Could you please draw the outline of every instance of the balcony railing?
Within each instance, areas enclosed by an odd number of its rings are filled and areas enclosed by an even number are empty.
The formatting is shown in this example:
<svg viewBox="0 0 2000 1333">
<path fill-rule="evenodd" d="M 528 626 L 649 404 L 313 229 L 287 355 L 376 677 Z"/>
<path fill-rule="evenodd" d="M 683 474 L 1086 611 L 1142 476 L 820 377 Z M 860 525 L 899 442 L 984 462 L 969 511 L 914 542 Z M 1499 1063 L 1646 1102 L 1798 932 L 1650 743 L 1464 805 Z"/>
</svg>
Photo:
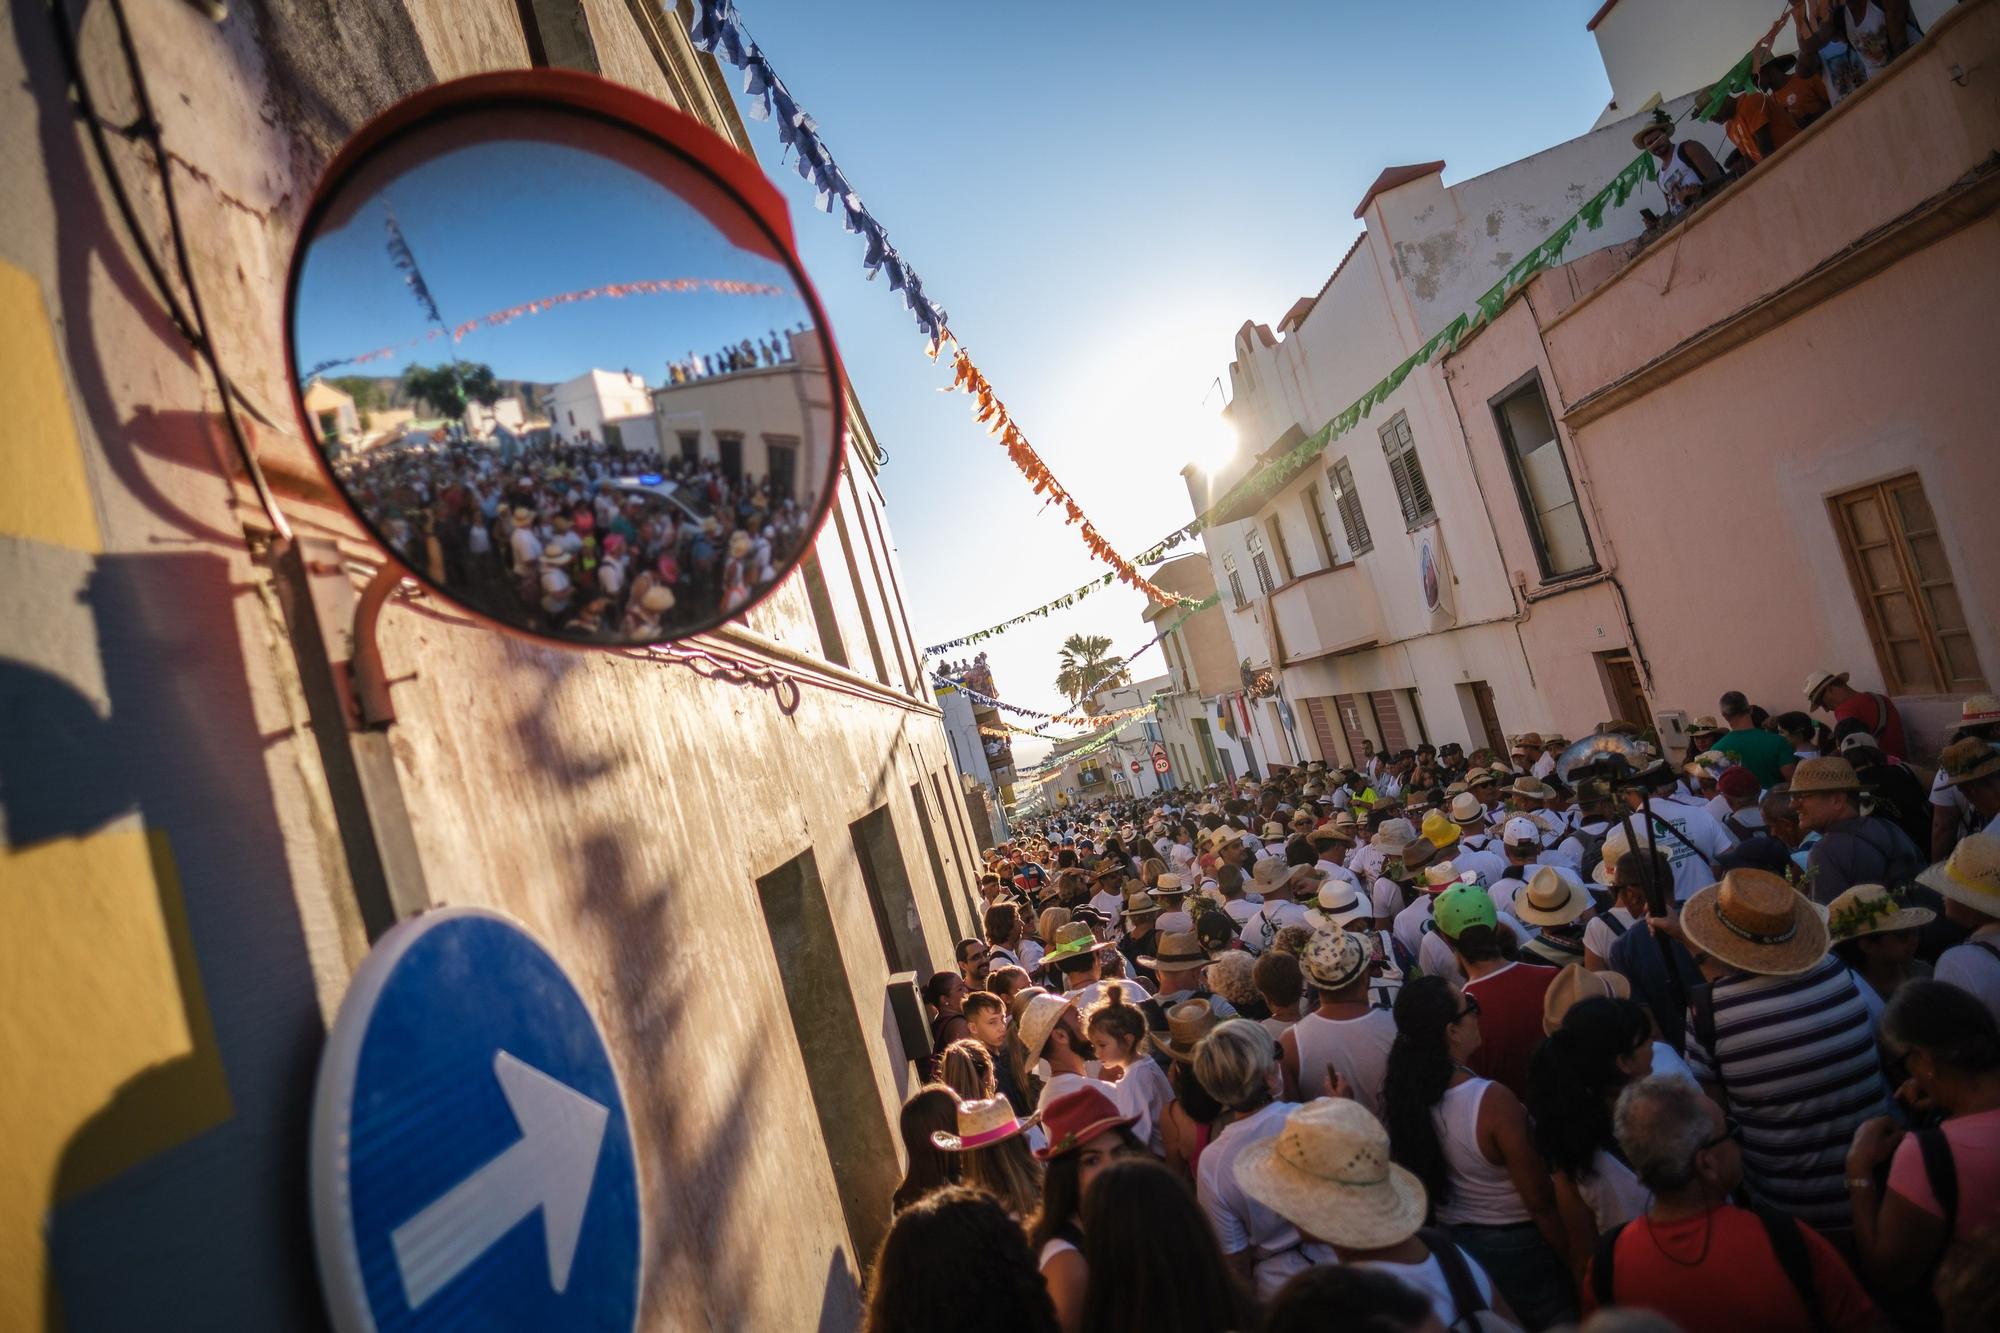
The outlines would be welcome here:
<svg viewBox="0 0 2000 1333">
<path fill-rule="evenodd" d="M 1279 587 L 1270 596 L 1278 649 L 1283 665 L 1315 658 L 1360 650 L 1378 644 L 1384 636 L 1378 598 L 1371 580 L 1356 563 L 1350 563 L 1306 574 Z"/>
</svg>

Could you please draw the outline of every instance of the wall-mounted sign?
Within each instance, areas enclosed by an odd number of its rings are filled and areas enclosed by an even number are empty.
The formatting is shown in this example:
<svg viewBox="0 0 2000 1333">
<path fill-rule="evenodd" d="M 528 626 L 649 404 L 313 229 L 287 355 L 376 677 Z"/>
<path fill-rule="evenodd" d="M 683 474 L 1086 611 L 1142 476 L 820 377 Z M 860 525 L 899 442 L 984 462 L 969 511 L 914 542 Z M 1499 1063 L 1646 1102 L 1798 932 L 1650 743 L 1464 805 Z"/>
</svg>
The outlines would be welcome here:
<svg viewBox="0 0 2000 1333">
<path fill-rule="evenodd" d="M 477 908 L 444 908 L 403 922 L 384 935 L 354 976 L 322 1055 L 313 1113 L 310 1179 L 315 1243 L 329 1314 L 340 1333 L 441 1329 L 534 1330 L 573 1328 L 625 1333 L 636 1326 L 643 1252 L 636 1159 L 621 1089 L 602 1035 L 581 995 L 548 952 L 512 921 Z"/>
<path fill-rule="evenodd" d="M 1154 743 L 1151 748 L 1151 763 L 1156 774 L 1164 775 L 1169 772 L 1170 764 L 1167 751 L 1162 744 Z"/>
</svg>

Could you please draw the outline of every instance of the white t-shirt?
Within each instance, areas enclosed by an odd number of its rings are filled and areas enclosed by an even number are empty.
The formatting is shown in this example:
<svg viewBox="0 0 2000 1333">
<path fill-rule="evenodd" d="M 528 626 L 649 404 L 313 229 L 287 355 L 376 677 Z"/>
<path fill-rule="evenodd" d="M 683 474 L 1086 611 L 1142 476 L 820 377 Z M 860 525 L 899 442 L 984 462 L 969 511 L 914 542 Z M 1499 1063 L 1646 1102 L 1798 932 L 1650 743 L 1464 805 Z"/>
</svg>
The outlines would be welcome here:
<svg viewBox="0 0 2000 1333">
<path fill-rule="evenodd" d="M 1046 951 L 1045 945 L 1040 941 L 1024 937 L 1018 948 L 1019 963 L 1023 968 L 1031 973 L 1039 966 Z"/>
<path fill-rule="evenodd" d="M 1131 1063 L 1114 1086 L 1124 1092 L 1127 1115 L 1136 1107 L 1143 1107 L 1149 1131 L 1142 1133 L 1139 1125 L 1133 1126 L 1133 1132 L 1155 1155 L 1165 1157 L 1162 1123 L 1167 1105 L 1176 1099 L 1167 1075 L 1156 1060 L 1140 1055 Z"/>
<path fill-rule="evenodd" d="M 1503 855 L 1481 844 L 1478 848 L 1462 846 L 1451 859 L 1455 868 L 1461 873 L 1472 871 L 1477 873 L 1482 884 L 1490 887 L 1505 871 L 1508 864 Z"/>
<path fill-rule="evenodd" d="M 1981 947 L 1980 942 L 2000 949 L 2000 920 L 1975 930 L 1968 941 L 1946 950 L 1939 958 L 1934 971 L 1934 979 L 1958 986 L 1975 996 L 2000 1020 L 2000 960 Z"/>
<path fill-rule="evenodd" d="M 1402 947 L 1410 958 L 1419 958 L 1424 927 L 1432 918 L 1432 897 L 1426 893 L 1420 895 L 1406 907 L 1400 909 L 1392 919 L 1391 933 L 1397 944 Z"/>
<path fill-rule="evenodd" d="M 1263 902 L 1262 895 L 1246 893 L 1237 898 L 1224 900 L 1222 909 L 1236 924 L 1240 932 L 1242 925 L 1258 914 Z"/>
<path fill-rule="evenodd" d="M 1360 889 L 1360 882 L 1354 873 L 1340 863 L 1322 858 L 1316 862 L 1316 868 L 1324 872 L 1331 879 L 1339 879 Z"/>
<path fill-rule="evenodd" d="M 1545 750 L 1535 762 L 1530 770 L 1533 777 L 1539 780 L 1545 779 L 1556 771 L 1556 758 Z"/>
<path fill-rule="evenodd" d="M 1437 1320 L 1446 1328 L 1458 1327 L 1459 1314 L 1453 1301 L 1448 1283 L 1438 1258 L 1433 1254 L 1417 1265 L 1376 1261 L 1363 1261 L 1353 1265 L 1387 1273 L 1420 1292 L 1431 1301 Z M 1491 1307 L 1494 1289 L 1491 1278 L 1474 1257 L 1460 1246 L 1460 1252 L 1484 1301 Z"/>
<path fill-rule="evenodd" d="M 1658 849 L 1668 857 L 1674 878 L 1675 901 L 1680 904 L 1715 880 L 1715 875 L 1702 858 L 1717 859 L 1737 841 L 1717 822 L 1700 809 L 1661 798 L 1653 798 L 1647 803 L 1656 821 L 1671 825 L 1687 839 L 1687 844 L 1667 832 L 1658 834 Z M 1638 848 L 1646 848 L 1654 835 L 1650 826 L 1642 828 L 1636 822 L 1633 827 Z"/>
<path fill-rule="evenodd" d="M 1392 920 L 1405 909 L 1403 888 L 1393 880 L 1377 876 L 1368 892 L 1373 918 Z"/>
<path fill-rule="evenodd" d="M 1929 802 L 1932 806 L 1952 809 L 1957 812 L 1961 836 L 1977 830 L 1979 820 L 1961 788 L 1946 785 L 1950 774 L 1941 766 L 1935 774 L 1929 796 Z"/>
<path fill-rule="evenodd" d="M 1237 1182 L 1234 1167 L 1244 1148 L 1277 1135 L 1296 1104 L 1276 1100 L 1225 1127 L 1202 1152 L 1197 1169 L 1197 1198 L 1210 1220 L 1223 1254 L 1231 1255 L 1253 1248 L 1267 1256 L 1255 1266 L 1257 1298 L 1267 1302 L 1291 1276 L 1320 1263 L 1338 1262 L 1330 1247 L 1304 1241 L 1296 1227 L 1270 1208 L 1250 1198 Z"/>
<path fill-rule="evenodd" d="M 1604 1233 L 1642 1214 L 1650 1201 L 1650 1193 L 1638 1180 L 1630 1168 L 1601 1148 L 1593 1158 L 1591 1175 L 1588 1179 L 1575 1182 L 1578 1194 L 1591 1209 L 1597 1230 Z"/>
<path fill-rule="evenodd" d="M 1614 932 L 1601 913 L 1586 923 L 1584 937 L 1586 951 L 1608 961 L 1611 949 L 1620 932 Z M 1621 925 L 1628 929 L 1636 923 L 1636 918 L 1624 908 L 1615 906 L 1609 910 Z"/>
<path fill-rule="evenodd" d="M 1103 914 L 1115 924 L 1121 921 L 1125 903 L 1123 896 L 1114 892 L 1103 891 L 1093 895 L 1088 905 Z"/>
</svg>

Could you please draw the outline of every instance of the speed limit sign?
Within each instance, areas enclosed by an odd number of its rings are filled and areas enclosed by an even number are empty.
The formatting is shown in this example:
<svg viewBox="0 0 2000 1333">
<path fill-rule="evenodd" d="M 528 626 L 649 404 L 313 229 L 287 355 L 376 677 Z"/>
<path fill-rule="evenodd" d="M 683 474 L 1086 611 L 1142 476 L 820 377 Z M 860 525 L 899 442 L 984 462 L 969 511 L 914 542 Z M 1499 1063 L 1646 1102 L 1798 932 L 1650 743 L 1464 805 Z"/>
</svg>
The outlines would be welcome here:
<svg viewBox="0 0 2000 1333">
<path fill-rule="evenodd" d="M 1155 743 L 1151 750 L 1151 758 L 1152 766 L 1156 774 L 1165 775 L 1169 770 L 1170 766 L 1167 752 L 1162 745 Z"/>
</svg>

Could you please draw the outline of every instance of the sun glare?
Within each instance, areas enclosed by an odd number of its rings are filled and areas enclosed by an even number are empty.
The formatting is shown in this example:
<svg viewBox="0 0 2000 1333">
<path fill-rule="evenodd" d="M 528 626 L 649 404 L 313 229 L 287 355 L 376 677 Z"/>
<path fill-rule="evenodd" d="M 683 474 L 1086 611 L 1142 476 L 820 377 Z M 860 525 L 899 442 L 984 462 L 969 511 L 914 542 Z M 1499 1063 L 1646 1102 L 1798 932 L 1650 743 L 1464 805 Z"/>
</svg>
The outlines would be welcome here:
<svg viewBox="0 0 2000 1333">
<path fill-rule="evenodd" d="M 1205 473 L 1212 475 L 1229 464 L 1236 457 L 1238 442 L 1234 428 L 1220 413 L 1208 419 L 1199 430 L 1192 462 Z"/>
</svg>

